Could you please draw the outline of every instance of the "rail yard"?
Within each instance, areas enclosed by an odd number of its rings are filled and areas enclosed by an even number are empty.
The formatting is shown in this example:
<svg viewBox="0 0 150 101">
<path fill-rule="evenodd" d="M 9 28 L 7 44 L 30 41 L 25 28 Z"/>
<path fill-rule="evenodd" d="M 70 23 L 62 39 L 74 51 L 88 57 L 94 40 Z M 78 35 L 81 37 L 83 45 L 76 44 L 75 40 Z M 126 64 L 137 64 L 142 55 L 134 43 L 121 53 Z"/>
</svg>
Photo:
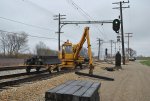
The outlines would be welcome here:
<svg viewBox="0 0 150 101">
<path fill-rule="evenodd" d="M 0 96 L 0 100 L 3 101 L 9 101 L 7 100 L 13 101 L 11 100 L 18 101 L 22 100 L 25 101 L 45 101 L 45 91 L 46 91 L 51 88 L 55 87 L 60 84 L 68 80 L 87 80 L 101 82 L 102 86 L 99 90 L 101 97 L 101 101 L 110 101 L 108 100 L 115 101 L 121 101 L 119 100 L 126 101 L 136 101 L 140 100 L 145 101 L 149 101 L 150 97 L 150 91 L 149 86 L 150 80 L 149 78 L 150 68 L 146 66 L 141 65 L 139 62 L 131 62 L 127 64 L 129 65 L 123 66 L 123 70 L 111 72 L 104 70 L 105 67 L 111 67 L 114 65 L 103 63 L 98 63 L 96 67 L 95 68 L 94 73 L 98 75 L 101 75 L 116 79 L 113 81 L 108 81 L 106 80 L 93 78 L 89 77 L 79 76 L 72 72 L 63 73 L 59 75 L 55 75 L 55 74 L 47 76 L 38 76 L 39 79 L 35 80 L 35 78 L 32 78 L 31 81 L 24 82 L 20 81 L 20 84 L 11 85 L 5 86 L 5 87 L 1 89 Z M 88 72 L 88 69 L 84 69 L 86 70 L 82 70 L 82 72 Z"/>
<path fill-rule="evenodd" d="M 147 13 L 150 8 L 150 1 L 146 0 L 127 0 L 123 1 L 119 0 L 91 0 L 87 1 L 83 0 L 0 0 L 0 101 L 150 101 L 150 52 L 149 41 L 150 33 L 149 29 L 150 25 L 149 20 L 150 14 Z"/>
</svg>

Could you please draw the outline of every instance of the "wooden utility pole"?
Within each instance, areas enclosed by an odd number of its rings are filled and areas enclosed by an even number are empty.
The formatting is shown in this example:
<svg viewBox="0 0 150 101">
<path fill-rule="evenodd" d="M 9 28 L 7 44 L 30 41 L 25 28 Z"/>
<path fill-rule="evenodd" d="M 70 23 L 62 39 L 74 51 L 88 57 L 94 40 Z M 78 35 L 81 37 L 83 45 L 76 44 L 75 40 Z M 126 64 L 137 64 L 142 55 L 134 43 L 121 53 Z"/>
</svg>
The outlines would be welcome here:
<svg viewBox="0 0 150 101">
<path fill-rule="evenodd" d="M 124 33 L 128 35 L 126 36 L 124 36 L 128 38 L 128 54 L 130 57 L 130 53 L 129 49 L 130 47 L 129 46 L 130 42 L 129 44 L 130 40 L 129 41 L 130 37 L 133 37 L 131 35 L 134 33 Z M 129 57 L 128 56 L 128 58 L 129 58 Z"/>
<path fill-rule="evenodd" d="M 58 51 L 60 51 L 60 34 L 64 32 L 61 32 L 61 20 L 63 19 L 67 19 L 62 17 L 67 15 L 61 15 L 59 12 L 59 15 L 55 15 L 54 17 L 56 18 L 53 20 L 58 20 L 58 32 L 55 33 L 58 33 Z"/>
<path fill-rule="evenodd" d="M 112 57 L 112 52 L 113 42 L 115 41 L 111 40 L 110 39 L 111 47 L 111 59 Z"/>
<path fill-rule="evenodd" d="M 130 6 L 126 7 L 121 6 L 126 3 L 129 3 L 129 0 L 128 2 L 123 1 L 112 3 L 115 4 L 119 4 L 120 7 L 116 7 L 112 9 L 120 9 L 120 13 L 121 27 L 121 32 L 122 46 L 122 55 L 123 61 L 123 65 L 125 65 L 125 55 L 124 42 L 124 35 L 123 22 L 123 15 L 122 8 L 130 8 L 128 7 Z"/>
<path fill-rule="evenodd" d="M 116 43 L 117 45 L 117 42 L 114 42 L 115 46 L 115 55 L 117 51 Z"/>
<path fill-rule="evenodd" d="M 103 39 L 102 41 L 99 37 L 98 40 L 97 40 L 99 45 L 98 52 L 98 60 L 100 60 L 100 50 L 101 46 Z"/>
</svg>

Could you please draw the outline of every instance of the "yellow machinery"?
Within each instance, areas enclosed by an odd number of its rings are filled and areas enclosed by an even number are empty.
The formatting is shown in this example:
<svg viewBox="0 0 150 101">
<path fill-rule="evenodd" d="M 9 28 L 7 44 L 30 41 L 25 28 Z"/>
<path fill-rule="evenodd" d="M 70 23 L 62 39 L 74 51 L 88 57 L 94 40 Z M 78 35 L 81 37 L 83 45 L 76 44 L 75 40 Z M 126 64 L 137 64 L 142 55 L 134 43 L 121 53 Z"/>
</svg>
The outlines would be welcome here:
<svg viewBox="0 0 150 101">
<path fill-rule="evenodd" d="M 89 74 L 93 74 L 93 69 L 94 69 L 92 57 L 91 47 L 90 43 L 89 32 L 89 27 L 85 27 L 84 32 L 80 41 L 78 44 L 74 45 L 67 40 L 68 41 L 63 44 L 62 45 L 61 52 L 59 54 L 59 58 L 60 58 L 62 62 L 61 66 L 67 68 L 73 69 L 77 67 L 78 66 L 82 67 L 83 61 L 84 63 L 84 58 L 80 56 L 79 55 L 80 52 L 82 48 L 85 41 L 87 40 L 88 50 L 89 61 L 89 65 L 90 71 L 89 69 Z"/>
</svg>

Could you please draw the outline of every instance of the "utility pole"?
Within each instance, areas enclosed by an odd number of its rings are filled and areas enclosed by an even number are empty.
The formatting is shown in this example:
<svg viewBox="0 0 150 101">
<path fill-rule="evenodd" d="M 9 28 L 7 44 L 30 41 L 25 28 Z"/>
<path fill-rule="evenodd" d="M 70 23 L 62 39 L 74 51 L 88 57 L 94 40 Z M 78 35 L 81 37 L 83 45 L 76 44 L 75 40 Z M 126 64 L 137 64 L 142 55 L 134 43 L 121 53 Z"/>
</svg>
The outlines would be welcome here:
<svg viewBox="0 0 150 101">
<path fill-rule="evenodd" d="M 128 54 L 130 57 L 130 53 L 129 48 L 130 48 L 129 45 L 129 38 L 133 36 L 130 36 L 134 33 L 124 33 L 128 35 L 126 36 L 124 36 L 128 38 Z M 129 57 L 128 56 L 128 58 L 129 58 Z"/>
<path fill-rule="evenodd" d="M 59 12 L 59 15 L 54 15 L 55 19 L 53 20 L 58 20 L 58 32 L 55 33 L 58 33 L 58 51 L 60 51 L 60 34 L 64 32 L 61 32 L 61 20 L 63 19 L 67 19 L 62 17 L 67 15 L 61 15 Z"/>
<path fill-rule="evenodd" d="M 112 57 L 112 52 L 113 42 L 115 41 L 111 40 L 110 39 L 111 47 L 111 59 Z"/>
<path fill-rule="evenodd" d="M 124 42 L 124 35 L 123 22 L 123 15 L 122 8 L 130 8 L 128 7 L 130 6 L 126 7 L 121 6 L 126 3 L 129 3 L 129 0 L 128 2 L 123 1 L 112 3 L 115 4 L 119 4 L 120 7 L 116 7 L 112 9 L 120 9 L 120 13 L 121 25 L 121 32 L 122 46 L 122 55 L 123 61 L 123 65 L 125 65 L 125 55 Z"/>
<path fill-rule="evenodd" d="M 100 43 L 104 40 L 101 40 L 99 37 L 98 40 L 97 40 L 99 45 L 98 52 L 98 60 L 100 60 L 100 47 L 102 43 Z"/>
<path fill-rule="evenodd" d="M 117 42 L 114 42 L 115 46 L 115 53 L 116 55 L 116 50 L 117 50 L 116 46 Z"/>
</svg>

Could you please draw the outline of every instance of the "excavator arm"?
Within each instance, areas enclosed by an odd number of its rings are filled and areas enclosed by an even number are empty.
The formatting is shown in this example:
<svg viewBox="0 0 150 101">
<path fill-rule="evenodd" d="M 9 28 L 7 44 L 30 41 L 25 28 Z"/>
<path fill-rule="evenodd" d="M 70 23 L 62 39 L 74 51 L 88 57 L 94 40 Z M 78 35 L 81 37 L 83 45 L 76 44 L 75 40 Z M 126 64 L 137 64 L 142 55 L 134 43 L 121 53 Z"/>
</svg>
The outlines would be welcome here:
<svg viewBox="0 0 150 101">
<path fill-rule="evenodd" d="M 94 69 L 92 55 L 91 47 L 89 33 L 89 27 L 85 27 L 84 32 L 80 41 L 76 46 L 75 50 L 74 59 L 78 59 L 79 54 L 83 46 L 83 45 L 87 39 L 88 50 L 89 62 L 89 70 L 90 68 L 89 73 L 90 74 L 92 75 L 93 73 L 93 69 Z"/>
</svg>

